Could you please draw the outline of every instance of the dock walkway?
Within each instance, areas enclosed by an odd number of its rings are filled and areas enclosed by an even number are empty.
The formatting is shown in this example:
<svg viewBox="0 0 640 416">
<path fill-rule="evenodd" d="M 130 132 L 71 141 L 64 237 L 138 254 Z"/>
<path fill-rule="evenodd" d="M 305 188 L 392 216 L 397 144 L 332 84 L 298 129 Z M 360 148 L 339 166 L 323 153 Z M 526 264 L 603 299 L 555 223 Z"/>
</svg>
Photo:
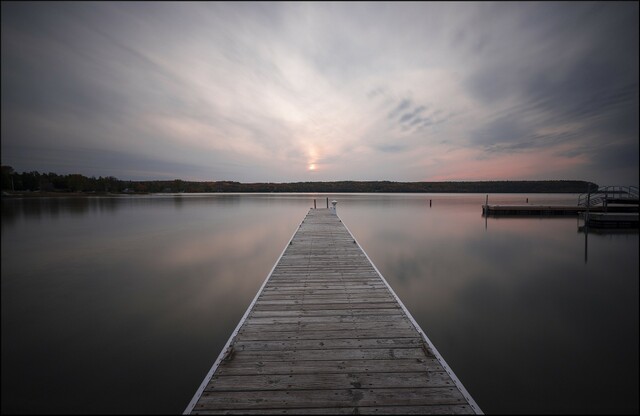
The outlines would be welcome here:
<svg viewBox="0 0 640 416">
<path fill-rule="evenodd" d="M 189 414 L 469 414 L 482 412 L 337 215 L 333 209 L 310 209 L 185 411 Z"/>
</svg>

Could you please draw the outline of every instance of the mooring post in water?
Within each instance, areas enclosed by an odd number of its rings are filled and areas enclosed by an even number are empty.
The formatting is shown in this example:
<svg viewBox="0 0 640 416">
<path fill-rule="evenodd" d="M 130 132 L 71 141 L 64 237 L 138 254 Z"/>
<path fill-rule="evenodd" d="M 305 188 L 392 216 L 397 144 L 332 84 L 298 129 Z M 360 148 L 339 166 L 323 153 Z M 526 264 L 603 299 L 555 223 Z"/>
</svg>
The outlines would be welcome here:
<svg viewBox="0 0 640 416">
<path fill-rule="evenodd" d="M 586 210 L 584 217 L 584 225 L 587 226 L 588 226 L 589 216 L 590 198 L 590 191 L 589 191 L 587 199 Z"/>
<path fill-rule="evenodd" d="M 430 198 L 430 208 L 432 205 L 432 201 Z"/>
<path fill-rule="evenodd" d="M 584 257 L 584 263 L 586 264 L 588 261 L 588 227 L 586 224 L 583 226 L 583 230 L 585 234 L 585 238 Z"/>
<path fill-rule="evenodd" d="M 314 209 L 316 209 L 316 199 L 314 199 Z"/>
<path fill-rule="evenodd" d="M 327 196 L 326 201 L 326 207 L 328 210 L 329 206 L 329 200 Z"/>
</svg>

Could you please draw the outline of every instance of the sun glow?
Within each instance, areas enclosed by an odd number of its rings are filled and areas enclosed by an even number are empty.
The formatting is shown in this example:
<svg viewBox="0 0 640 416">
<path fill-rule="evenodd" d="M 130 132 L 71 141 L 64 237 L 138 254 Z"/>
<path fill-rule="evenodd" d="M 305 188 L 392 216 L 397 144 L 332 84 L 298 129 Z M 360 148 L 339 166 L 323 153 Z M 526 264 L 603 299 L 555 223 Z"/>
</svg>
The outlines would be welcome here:
<svg viewBox="0 0 640 416">
<path fill-rule="evenodd" d="M 312 171 L 316 170 L 316 165 L 312 163 L 313 164 L 309 164 L 308 169 L 308 170 Z"/>
</svg>

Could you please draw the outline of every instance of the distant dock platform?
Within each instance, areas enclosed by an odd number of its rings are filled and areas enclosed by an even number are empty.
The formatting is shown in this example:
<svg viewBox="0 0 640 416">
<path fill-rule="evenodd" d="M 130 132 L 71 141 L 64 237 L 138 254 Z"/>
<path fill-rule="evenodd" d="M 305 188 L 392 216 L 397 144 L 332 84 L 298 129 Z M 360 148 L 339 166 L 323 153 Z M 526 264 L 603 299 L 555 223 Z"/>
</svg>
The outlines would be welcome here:
<svg viewBox="0 0 640 416">
<path fill-rule="evenodd" d="M 527 204 L 521 205 L 489 205 L 489 195 L 487 195 L 485 204 L 482 205 L 482 212 L 484 216 L 576 216 L 580 214 L 585 214 L 588 219 L 590 213 L 636 213 L 640 211 L 640 200 L 637 186 L 604 186 L 579 195 L 576 205 L 530 205 L 527 197 Z M 611 216 L 606 222 L 615 223 L 615 218 L 623 218 L 621 217 Z M 622 225 L 626 221 L 620 221 Z"/>
<path fill-rule="evenodd" d="M 482 210 L 483 215 L 492 216 L 568 216 L 572 215 L 574 216 L 587 211 L 587 207 L 574 205 L 573 206 L 551 205 L 497 205 L 483 204 Z M 624 205 L 620 206 L 596 206 L 588 208 L 590 213 L 603 213 L 607 212 L 612 213 L 629 213 L 638 212 L 638 207 L 631 205 Z"/>
<path fill-rule="evenodd" d="M 481 410 L 335 212 L 335 208 L 325 209 L 310 209 L 186 409 L 185 414 L 481 414 Z"/>
<path fill-rule="evenodd" d="M 584 222 L 588 227 L 614 229 L 621 229 L 619 228 L 630 229 L 632 228 L 639 229 L 639 213 L 590 213 L 587 215 L 583 215 Z"/>
</svg>

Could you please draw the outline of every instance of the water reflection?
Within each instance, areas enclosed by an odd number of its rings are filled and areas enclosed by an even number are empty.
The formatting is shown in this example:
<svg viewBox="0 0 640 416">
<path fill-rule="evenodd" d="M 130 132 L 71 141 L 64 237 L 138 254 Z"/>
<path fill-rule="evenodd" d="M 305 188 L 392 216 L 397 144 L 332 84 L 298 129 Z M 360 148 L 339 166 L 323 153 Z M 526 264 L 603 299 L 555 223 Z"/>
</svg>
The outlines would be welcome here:
<svg viewBox="0 0 640 416">
<path fill-rule="evenodd" d="M 2 200 L 2 413 L 182 413 L 300 220 L 316 198 L 320 208 L 327 197 L 338 200 L 338 213 L 485 412 L 621 413 L 638 411 L 638 234 L 588 235 L 589 262 L 584 262 L 586 236 L 576 232 L 575 218 L 483 218 L 480 211 L 486 195 L 381 195 L 268 194 L 166 195 L 141 197 Z M 489 195 L 490 203 L 515 203 L 529 198 L 530 203 L 574 202 L 574 195 Z"/>
<path fill-rule="evenodd" d="M 576 233 L 575 218 L 489 218 L 487 230 L 477 210 L 484 201 L 480 199 L 460 210 L 441 201 L 431 209 L 412 210 L 409 206 L 397 205 L 391 210 L 342 207 L 341 215 L 376 264 L 485 412 L 498 413 L 578 412 L 597 413 L 611 410 L 612 402 L 619 399 L 618 412 L 637 412 L 638 359 L 638 236 L 589 236 L 589 265 L 583 262 L 583 240 Z M 594 356 L 617 356 L 615 366 L 595 366 L 597 374 L 589 373 Z M 607 378 L 606 386 L 593 380 Z M 508 203 L 509 199 L 503 195 L 499 202 Z"/>
<path fill-rule="evenodd" d="M 79 210 L 75 201 L 63 200 L 52 202 L 53 209 L 44 202 L 18 201 L 9 209 L 3 204 L 2 269 L 2 413 L 110 413 L 177 413 L 182 411 L 251 300 L 308 206 L 308 201 L 290 200 L 275 205 L 261 198 L 243 199 L 238 196 L 226 196 L 221 198 L 184 198 L 183 204 L 176 204 L 175 198 L 135 198 L 115 199 L 116 205 L 88 199 L 80 205 L 91 208 Z M 5 230 L 5 212 L 13 212 L 13 229 Z M 117 207 L 117 215 L 103 216 L 105 207 Z M 112 399 L 103 401 L 105 393 Z"/>
</svg>

